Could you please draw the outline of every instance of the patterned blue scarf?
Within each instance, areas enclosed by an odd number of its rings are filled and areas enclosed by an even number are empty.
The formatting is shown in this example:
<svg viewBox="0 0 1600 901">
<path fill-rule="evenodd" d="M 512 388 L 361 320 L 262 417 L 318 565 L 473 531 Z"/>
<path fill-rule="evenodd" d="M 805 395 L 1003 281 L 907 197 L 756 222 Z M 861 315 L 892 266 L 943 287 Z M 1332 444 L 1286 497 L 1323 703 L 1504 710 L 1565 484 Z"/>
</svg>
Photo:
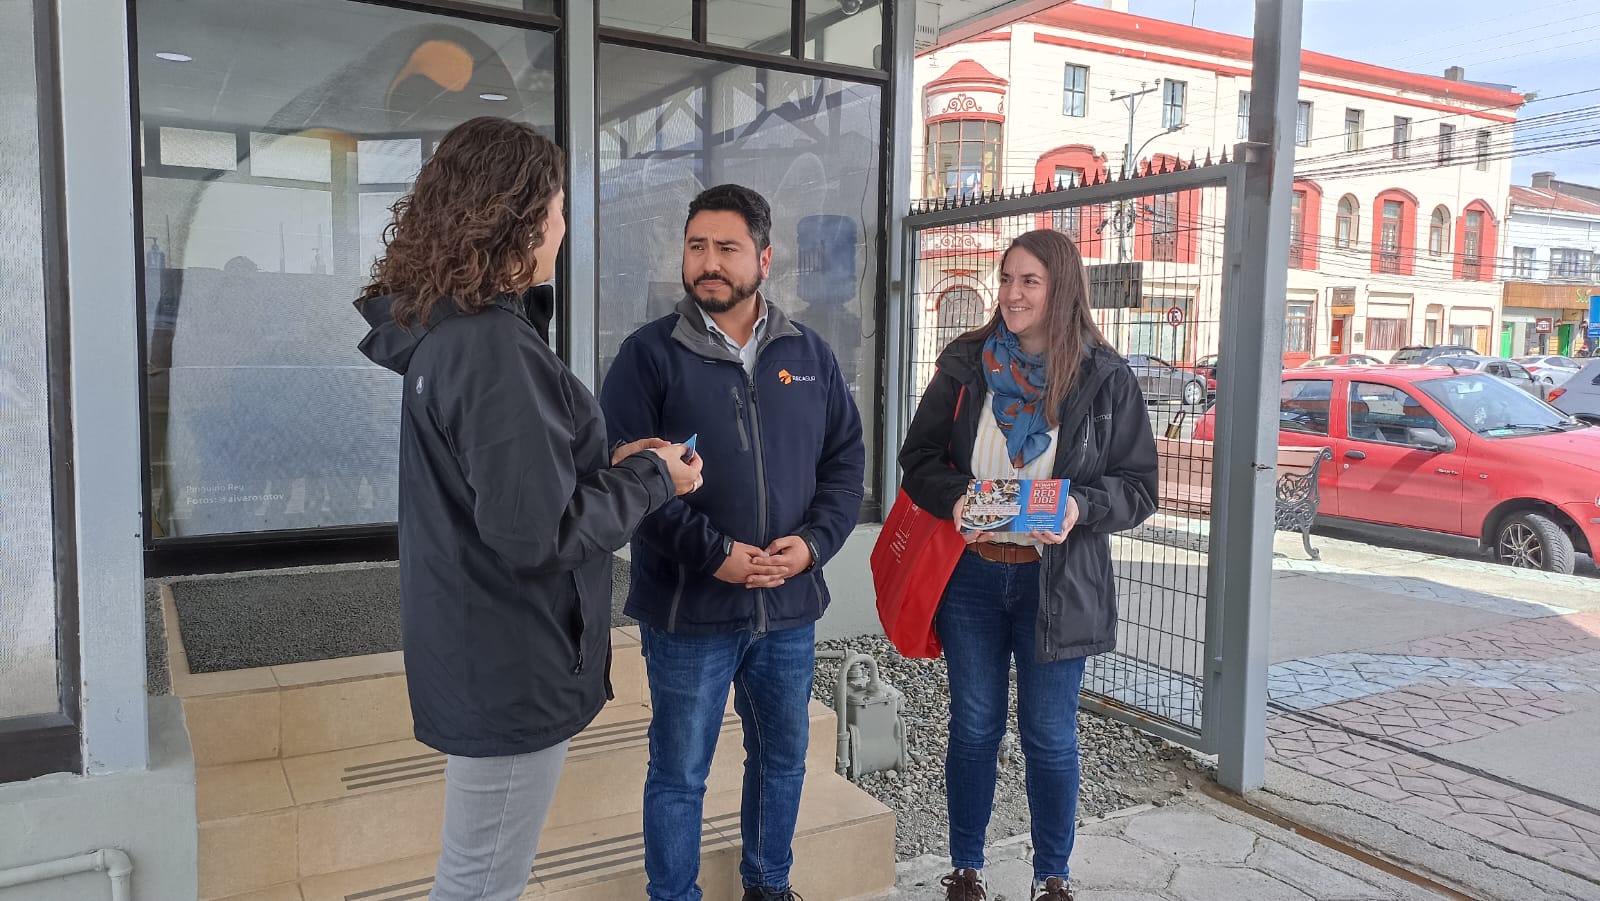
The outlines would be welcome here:
<svg viewBox="0 0 1600 901">
<path fill-rule="evenodd" d="M 993 395 L 993 411 L 999 427 L 1006 436 L 1008 456 L 1015 467 L 1020 468 L 1036 459 L 1050 447 L 1049 426 L 1045 408 L 1046 367 L 1044 357 L 1023 352 L 1017 339 L 1000 321 L 994 333 L 985 342 L 983 355 L 987 384 Z"/>
</svg>

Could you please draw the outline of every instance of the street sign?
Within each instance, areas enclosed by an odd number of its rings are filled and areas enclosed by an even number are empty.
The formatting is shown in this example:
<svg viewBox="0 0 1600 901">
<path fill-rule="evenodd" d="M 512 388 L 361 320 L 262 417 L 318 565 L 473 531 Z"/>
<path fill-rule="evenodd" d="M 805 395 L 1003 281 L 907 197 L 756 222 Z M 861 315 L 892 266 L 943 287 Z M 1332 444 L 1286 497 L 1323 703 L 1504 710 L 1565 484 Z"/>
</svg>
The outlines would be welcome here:
<svg viewBox="0 0 1600 901">
<path fill-rule="evenodd" d="M 1184 321 L 1184 312 L 1182 308 L 1175 306 L 1166 311 L 1165 317 L 1168 324 L 1175 328 L 1182 326 Z"/>
<path fill-rule="evenodd" d="M 1553 330 L 1553 319 L 1548 317 L 1544 317 L 1535 319 L 1535 334 L 1546 335 L 1551 334 Z"/>
</svg>

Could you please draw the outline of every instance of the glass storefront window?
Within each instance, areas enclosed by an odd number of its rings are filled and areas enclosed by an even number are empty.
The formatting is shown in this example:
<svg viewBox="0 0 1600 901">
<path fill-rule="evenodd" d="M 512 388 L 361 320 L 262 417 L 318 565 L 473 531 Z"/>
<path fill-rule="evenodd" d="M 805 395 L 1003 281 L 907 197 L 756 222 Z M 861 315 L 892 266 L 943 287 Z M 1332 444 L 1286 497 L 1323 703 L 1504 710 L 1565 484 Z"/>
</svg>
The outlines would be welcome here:
<svg viewBox="0 0 1600 901">
<path fill-rule="evenodd" d="M 394 523 L 399 377 L 371 365 L 355 348 L 366 328 L 350 304 L 369 276 L 393 205 L 448 128 L 478 115 L 501 115 L 554 131 L 556 43 L 550 33 L 361 3 L 297 0 L 251 5 L 222 0 L 143 0 L 135 6 L 143 160 L 142 205 L 148 436 L 154 539 Z M 488 5 L 549 13 L 549 3 L 506 0 Z"/>
<path fill-rule="evenodd" d="M 879 87 L 829 78 L 788 74 L 640 49 L 602 45 L 598 61 L 600 83 L 598 363 L 602 378 L 624 339 L 642 324 L 670 312 L 683 294 L 681 282 L 682 230 L 689 201 L 704 188 L 726 182 L 742 183 L 763 193 L 772 205 L 774 257 L 765 292 L 796 319 L 819 332 L 833 347 L 867 426 L 867 459 L 877 459 L 874 438 L 879 369 L 874 360 L 874 313 L 881 269 L 878 247 L 882 179 L 879 167 L 883 90 Z"/>
<path fill-rule="evenodd" d="M 598 0 L 597 15 L 599 25 L 655 35 L 685 39 L 693 39 L 693 13 L 691 0 Z"/>
<path fill-rule="evenodd" d="M 534 14 L 557 15 L 557 0 L 468 0 L 480 5 L 492 7 L 511 9 Z"/>
<path fill-rule="evenodd" d="M 754 50 L 772 54 L 787 55 L 791 50 L 792 10 L 790 0 L 707 0 L 707 42 L 711 44 Z"/>
<path fill-rule="evenodd" d="M 806 0 L 805 58 L 866 68 L 882 69 L 886 63 L 882 54 L 883 34 L 883 4 L 878 0 Z"/>
<path fill-rule="evenodd" d="M 0 196 L 5 198 L 0 224 L 0 443 L 5 449 L 0 455 L 0 719 L 58 712 L 59 704 L 55 555 L 44 266 L 43 204 L 33 3 L 0 4 Z"/>
</svg>

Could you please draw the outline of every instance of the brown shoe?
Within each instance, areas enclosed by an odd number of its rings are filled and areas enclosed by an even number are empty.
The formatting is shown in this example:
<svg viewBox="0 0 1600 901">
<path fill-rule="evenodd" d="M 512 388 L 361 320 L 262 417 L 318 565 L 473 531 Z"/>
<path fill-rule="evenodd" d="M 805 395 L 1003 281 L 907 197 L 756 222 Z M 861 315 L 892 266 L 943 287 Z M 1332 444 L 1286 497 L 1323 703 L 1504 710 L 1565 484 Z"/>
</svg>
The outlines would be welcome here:
<svg viewBox="0 0 1600 901">
<path fill-rule="evenodd" d="M 1075 897 L 1067 881 L 1059 877 L 1048 877 L 1041 888 L 1036 882 L 1033 888 L 1034 896 L 1034 901 L 1074 901 Z"/>
<path fill-rule="evenodd" d="M 986 901 L 987 896 L 986 887 L 979 871 L 971 868 L 959 868 L 941 879 L 941 883 L 946 889 L 946 901 Z"/>
</svg>

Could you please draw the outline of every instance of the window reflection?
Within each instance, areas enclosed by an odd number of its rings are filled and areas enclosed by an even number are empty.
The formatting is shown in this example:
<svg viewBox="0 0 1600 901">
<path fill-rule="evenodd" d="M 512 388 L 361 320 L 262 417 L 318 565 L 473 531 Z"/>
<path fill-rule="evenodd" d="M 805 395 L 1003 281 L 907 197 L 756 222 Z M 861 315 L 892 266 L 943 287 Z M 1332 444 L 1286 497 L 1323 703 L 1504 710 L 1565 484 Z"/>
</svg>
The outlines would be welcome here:
<svg viewBox="0 0 1600 901">
<path fill-rule="evenodd" d="M 499 115 L 553 128 L 554 40 L 546 33 L 361 4 L 306 0 L 250 5 L 218 0 L 149 0 L 136 5 L 143 145 L 143 215 L 152 535 L 161 538 L 389 523 L 395 521 L 399 378 L 368 363 L 355 349 L 365 327 L 349 305 L 370 273 L 393 202 L 404 194 L 423 161 L 449 127 L 478 115 Z M 178 52 L 187 62 L 157 59 L 156 52 Z"/>
<path fill-rule="evenodd" d="M 642 324 L 671 312 L 683 293 L 681 282 L 682 229 L 689 201 L 703 188 L 726 182 L 743 183 L 763 193 L 772 205 L 774 258 L 765 292 L 800 322 L 816 330 L 832 345 L 866 422 L 873 422 L 878 382 L 872 359 L 872 318 L 879 280 L 881 88 L 834 79 L 774 72 L 625 47 L 602 46 L 599 57 L 601 118 L 598 324 L 599 371 L 603 377 L 623 340 Z M 873 429 L 867 428 L 867 454 L 873 459 Z"/>
<path fill-rule="evenodd" d="M 4 226 L 0 228 L 0 407 L 0 431 L 5 444 L 0 456 L 0 719 L 59 711 L 55 565 L 49 383 L 46 344 L 43 220 L 33 13 L 33 4 L 0 4 L 0 116 L 8 152 L 0 155 L 0 196 L 5 198 Z"/>
</svg>

